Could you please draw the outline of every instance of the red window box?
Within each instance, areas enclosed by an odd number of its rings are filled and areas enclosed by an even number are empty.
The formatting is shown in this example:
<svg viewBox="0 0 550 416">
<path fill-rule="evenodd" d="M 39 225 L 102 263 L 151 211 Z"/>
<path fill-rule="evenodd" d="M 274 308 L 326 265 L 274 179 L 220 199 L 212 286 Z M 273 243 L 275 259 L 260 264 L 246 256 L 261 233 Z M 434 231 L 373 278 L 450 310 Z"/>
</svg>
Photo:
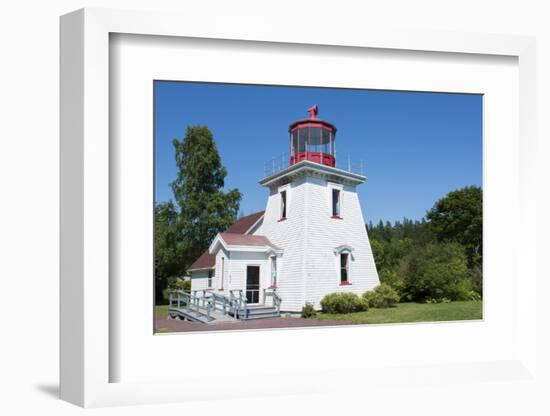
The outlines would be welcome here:
<svg viewBox="0 0 550 416">
<path fill-rule="evenodd" d="M 287 219 L 287 217 L 283 217 L 279 219 L 278 222 L 286 221 Z"/>
<path fill-rule="evenodd" d="M 276 285 L 271 285 L 267 288 L 270 289 L 276 289 L 279 287 Z"/>
<path fill-rule="evenodd" d="M 342 220 L 344 219 L 340 216 L 338 215 L 334 215 L 330 217 L 333 219 L 337 219 Z"/>
<path fill-rule="evenodd" d="M 343 281 L 345 282 L 341 282 L 340 285 L 341 286 L 345 286 L 350 285 L 352 284 L 348 281 Z"/>
</svg>

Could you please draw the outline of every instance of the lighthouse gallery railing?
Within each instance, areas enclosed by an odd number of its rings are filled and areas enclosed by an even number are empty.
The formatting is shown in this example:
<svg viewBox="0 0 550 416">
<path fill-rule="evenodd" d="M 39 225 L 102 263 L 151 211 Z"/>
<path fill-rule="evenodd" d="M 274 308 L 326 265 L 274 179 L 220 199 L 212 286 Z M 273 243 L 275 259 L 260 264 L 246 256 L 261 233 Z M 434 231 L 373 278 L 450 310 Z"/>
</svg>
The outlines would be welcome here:
<svg viewBox="0 0 550 416">
<path fill-rule="evenodd" d="M 364 163 L 362 159 L 353 158 L 349 154 L 347 157 L 340 155 L 336 161 L 336 168 L 348 172 L 358 174 L 364 176 Z M 281 155 L 270 159 L 264 163 L 264 177 L 270 176 L 282 170 L 287 168 L 291 165 L 290 158 L 288 153 L 281 153 Z M 309 153 L 305 152 L 305 160 L 308 160 L 317 163 L 317 159 L 313 157 L 310 160 L 308 157 Z"/>
</svg>

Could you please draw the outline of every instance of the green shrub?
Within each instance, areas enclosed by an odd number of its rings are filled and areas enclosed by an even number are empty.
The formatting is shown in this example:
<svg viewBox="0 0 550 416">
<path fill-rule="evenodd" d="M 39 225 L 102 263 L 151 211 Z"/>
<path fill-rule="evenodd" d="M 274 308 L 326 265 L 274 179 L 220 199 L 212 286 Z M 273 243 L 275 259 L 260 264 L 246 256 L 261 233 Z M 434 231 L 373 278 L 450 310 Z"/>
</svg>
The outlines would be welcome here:
<svg viewBox="0 0 550 416">
<path fill-rule="evenodd" d="M 468 295 L 468 299 L 467 300 L 475 301 L 477 302 L 482 300 L 481 295 L 477 292 L 475 290 L 471 290 Z"/>
<path fill-rule="evenodd" d="M 403 276 L 403 298 L 409 301 L 425 301 L 429 299 L 436 299 L 465 300 L 472 289 L 472 285 L 468 274 L 467 261 L 463 247 L 455 243 L 431 243 L 423 247 L 416 247 L 400 263 L 398 273 Z"/>
<path fill-rule="evenodd" d="M 172 277 L 168 279 L 167 288 L 171 290 L 190 290 L 191 288 L 191 280 L 177 277 Z"/>
<path fill-rule="evenodd" d="M 393 288 L 399 295 L 403 289 L 403 285 L 404 285 L 402 277 L 393 269 L 383 269 L 379 271 L 380 284 L 386 284 Z"/>
<path fill-rule="evenodd" d="M 362 299 L 354 293 L 333 293 L 325 296 L 321 301 L 321 305 L 323 313 L 350 313 L 368 310 L 368 304 Z"/>
<path fill-rule="evenodd" d="M 444 297 L 442 298 L 429 298 L 425 300 L 425 303 L 432 304 L 445 303 L 449 303 L 452 301 L 449 299 Z"/>
<path fill-rule="evenodd" d="M 467 279 L 463 279 L 458 282 L 455 289 L 454 296 L 453 300 L 464 301 L 471 300 L 471 296 L 473 291 L 472 287 L 473 288 L 471 280 Z"/>
<path fill-rule="evenodd" d="M 470 280 L 472 283 L 472 287 L 474 291 L 478 293 L 481 298 L 482 294 L 483 284 L 482 269 L 480 265 L 475 265 L 469 270 Z"/>
<path fill-rule="evenodd" d="M 362 296 L 363 301 L 366 302 L 369 307 L 376 307 L 375 304 L 377 304 L 377 294 L 373 291 L 375 290 L 371 290 L 364 293 Z"/>
<path fill-rule="evenodd" d="M 317 313 L 314 307 L 311 303 L 306 303 L 303 307 L 301 311 L 301 317 L 304 318 L 312 318 L 316 316 L 318 314 Z"/>
<path fill-rule="evenodd" d="M 185 279 L 174 277 L 170 277 L 172 278 L 168 278 L 168 282 L 167 287 L 162 292 L 162 297 L 164 300 L 165 304 L 169 302 L 170 293 L 173 293 L 177 291 L 186 290 L 188 291 L 191 290 L 191 279 Z"/>
<path fill-rule="evenodd" d="M 369 307 L 378 308 L 388 308 L 393 306 L 399 302 L 400 298 L 396 290 L 393 289 L 390 285 L 385 283 L 382 283 L 370 291 L 365 292 L 363 295 L 363 299 L 367 302 Z"/>
</svg>

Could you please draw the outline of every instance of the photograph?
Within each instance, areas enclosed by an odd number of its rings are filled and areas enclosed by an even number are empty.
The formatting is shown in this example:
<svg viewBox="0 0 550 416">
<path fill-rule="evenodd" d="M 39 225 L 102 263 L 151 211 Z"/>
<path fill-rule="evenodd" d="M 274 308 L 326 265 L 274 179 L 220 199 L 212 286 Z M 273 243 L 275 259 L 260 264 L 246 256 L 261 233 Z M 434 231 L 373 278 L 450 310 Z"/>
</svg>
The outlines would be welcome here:
<svg viewBox="0 0 550 416">
<path fill-rule="evenodd" d="M 154 80 L 154 328 L 155 334 L 383 324 L 483 320 L 483 94 L 193 82 Z"/>
</svg>

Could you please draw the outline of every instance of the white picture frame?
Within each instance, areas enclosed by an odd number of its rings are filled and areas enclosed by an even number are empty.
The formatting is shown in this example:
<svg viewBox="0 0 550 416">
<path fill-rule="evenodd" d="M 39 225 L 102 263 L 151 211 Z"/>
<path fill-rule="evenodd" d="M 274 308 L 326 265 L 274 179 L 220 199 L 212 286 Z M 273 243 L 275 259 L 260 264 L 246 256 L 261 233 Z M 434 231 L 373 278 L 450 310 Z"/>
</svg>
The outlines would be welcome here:
<svg viewBox="0 0 550 416">
<path fill-rule="evenodd" d="M 219 22 L 214 26 L 176 14 L 98 9 L 83 9 L 64 16 L 61 20 L 61 297 L 60 320 L 61 398 L 83 407 L 168 402 L 215 398 L 229 398 L 262 395 L 330 392 L 388 383 L 394 376 L 409 382 L 429 383 L 433 379 L 477 383 L 486 380 L 536 381 L 536 283 L 537 275 L 535 254 L 536 202 L 534 185 L 535 171 L 535 40 L 529 37 L 460 33 L 441 33 L 364 30 L 359 33 L 345 29 L 328 33 L 321 27 L 293 28 L 287 26 L 283 32 L 277 24 L 247 27 L 244 17 L 236 33 L 235 22 Z M 110 118 L 109 37 L 116 34 L 212 39 L 241 42 L 275 42 L 284 45 L 328 45 L 332 48 L 370 48 L 388 50 L 424 51 L 445 54 L 498 55 L 517 58 L 519 71 L 519 192 L 515 201 L 519 212 L 516 254 L 518 270 L 523 272 L 517 295 L 518 343 L 515 355 L 498 361 L 444 362 L 438 364 L 419 362 L 413 370 L 369 367 L 368 377 L 348 366 L 328 370 L 335 381 L 327 383 L 308 369 L 289 380 L 284 372 L 266 372 L 270 382 L 244 385 L 237 383 L 223 390 L 212 386 L 205 391 L 204 378 L 188 373 L 183 382 L 149 380 L 113 382 L 112 364 L 121 359 L 111 347 L 117 329 L 110 323 L 114 289 L 109 280 L 113 260 L 109 251 L 111 218 L 110 213 L 110 172 L 113 168 L 109 149 Z M 307 336 L 322 336 L 310 331 Z M 349 328 L 345 331 L 357 331 L 361 328 Z M 176 372 L 186 369 L 176 365 Z"/>
</svg>

